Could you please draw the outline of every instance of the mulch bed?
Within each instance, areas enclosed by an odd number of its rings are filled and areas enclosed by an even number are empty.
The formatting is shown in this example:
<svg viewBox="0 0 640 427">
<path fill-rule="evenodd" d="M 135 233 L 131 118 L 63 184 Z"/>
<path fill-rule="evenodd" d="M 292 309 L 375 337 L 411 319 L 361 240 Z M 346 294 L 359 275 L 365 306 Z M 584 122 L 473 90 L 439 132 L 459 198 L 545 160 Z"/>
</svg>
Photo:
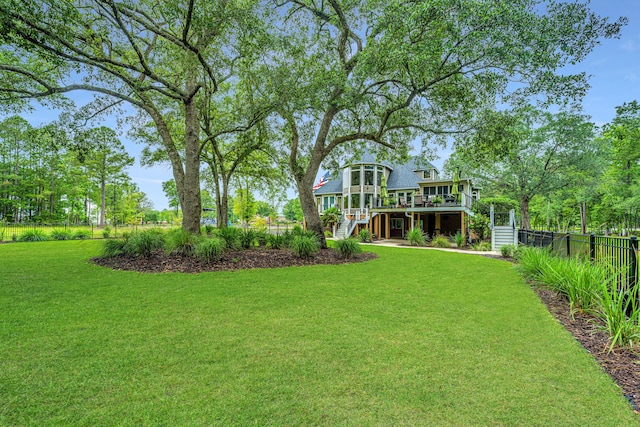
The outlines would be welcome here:
<svg viewBox="0 0 640 427">
<path fill-rule="evenodd" d="M 536 292 L 549 311 L 598 362 L 605 372 L 609 374 L 622 390 L 635 412 L 640 414 L 640 359 L 637 353 L 629 349 L 615 348 L 609 353 L 610 342 L 606 333 L 597 329 L 598 319 L 577 311 L 572 318 L 570 314 L 569 303 L 565 297 L 550 290 L 539 287 L 533 287 Z"/>
<path fill-rule="evenodd" d="M 111 258 L 92 258 L 93 263 L 118 270 L 129 270 L 147 273 L 156 273 L 171 272 L 192 273 L 259 268 L 276 268 L 292 266 L 304 266 L 322 264 L 340 264 L 367 261 L 378 257 L 375 253 L 365 252 L 345 260 L 333 249 L 323 249 L 311 258 L 307 259 L 300 258 L 292 252 L 287 250 L 278 250 L 261 248 L 247 250 L 226 252 L 220 260 L 211 263 L 192 257 L 173 255 L 168 255 L 163 252 L 157 252 L 148 257 L 137 257 L 119 256 Z"/>
</svg>

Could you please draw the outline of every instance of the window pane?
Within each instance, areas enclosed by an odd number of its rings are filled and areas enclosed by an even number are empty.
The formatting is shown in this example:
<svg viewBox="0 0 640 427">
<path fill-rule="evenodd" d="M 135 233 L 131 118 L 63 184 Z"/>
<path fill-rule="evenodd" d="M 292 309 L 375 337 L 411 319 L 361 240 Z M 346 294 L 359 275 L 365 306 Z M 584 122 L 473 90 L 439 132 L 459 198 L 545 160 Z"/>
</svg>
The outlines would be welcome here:
<svg viewBox="0 0 640 427">
<path fill-rule="evenodd" d="M 369 208 L 373 207 L 373 194 L 369 193 L 366 193 L 365 196 L 365 207 L 369 207 Z"/>
<path fill-rule="evenodd" d="M 360 185 L 360 171 L 358 168 L 357 170 L 353 170 L 351 173 L 351 185 L 354 186 Z"/>
<path fill-rule="evenodd" d="M 360 194 L 352 194 L 351 197 L 351 208 L 354 209 L 358 209 L 361 207 L 360 204 Z"/>
<path fill-rule="evenodd" d="M 364 184 L 367 185 L 373 185 L 374 183 L 374 174 L 373 170 L 365 170 L 365 180 Z"/>
</svg>

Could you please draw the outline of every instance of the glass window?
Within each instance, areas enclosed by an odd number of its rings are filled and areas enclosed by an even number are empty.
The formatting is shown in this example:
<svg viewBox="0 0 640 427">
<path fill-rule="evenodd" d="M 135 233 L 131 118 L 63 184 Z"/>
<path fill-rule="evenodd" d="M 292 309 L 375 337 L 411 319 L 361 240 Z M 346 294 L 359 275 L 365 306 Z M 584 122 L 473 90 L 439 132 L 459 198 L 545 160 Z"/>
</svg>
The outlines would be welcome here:
<svg viewBox="0 0 640 427">
<path fill-rule="evenodd" d="M 369 193 L 365 193 L 365 207 L 369 207 L 369 208 L 373 207 L 373 194 Z"/>
<path fill-rule="evenodd" d="M 437 194 L 436 187 L 424 187 L 423 190 L 423 194 L 426 195 L 435 195 Z"/>
<path fill-rule="evenodd" d="M 365 165 L 364 169 L 364 184 L 367 185 L 374 185 L 374 167 L 370 165 Z"/>
<path fill-rule="evenodd" d="M 359 193 L 355 193 L 357 194 L 351 194 L 351 208 L 354 209 L 358 209 L 361 207 L 360 202 L 361 198 Z"/>
<path fill-rule="evenodd" d="M 448 186 L 438 186 L 438 195 L 445 195 L 450 194 L 450 187 Z"/>
<path fill-rule="evenodd" d="M 351 171 L 351 185 L 354 186 L 359 186 L 360 184 L 360 168 Z"/>
</svg>

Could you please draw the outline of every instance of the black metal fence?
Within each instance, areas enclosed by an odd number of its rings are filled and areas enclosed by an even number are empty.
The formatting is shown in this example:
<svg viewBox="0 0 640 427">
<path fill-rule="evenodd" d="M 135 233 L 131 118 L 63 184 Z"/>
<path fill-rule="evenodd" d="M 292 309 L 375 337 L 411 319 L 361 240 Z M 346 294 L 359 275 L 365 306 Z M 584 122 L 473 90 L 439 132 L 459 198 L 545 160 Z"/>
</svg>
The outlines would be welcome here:
<svg viewBox="0 0 640 427">
<path fill-rule="evenodd" d="M 537 247 L 548 247 L 554 252 L 566 257 L 575 256 L 595 261 L 605 261 L 617 268 L 623 281 L 630 287 L 637 286 L 639 277 L 638 252 L 638 240 L 636 236 L 628 237 L 605 236 L 590 234 L 561 233 L 548 231 L 518 230 L 518 240 L 520 244 Z"/>
</svg>

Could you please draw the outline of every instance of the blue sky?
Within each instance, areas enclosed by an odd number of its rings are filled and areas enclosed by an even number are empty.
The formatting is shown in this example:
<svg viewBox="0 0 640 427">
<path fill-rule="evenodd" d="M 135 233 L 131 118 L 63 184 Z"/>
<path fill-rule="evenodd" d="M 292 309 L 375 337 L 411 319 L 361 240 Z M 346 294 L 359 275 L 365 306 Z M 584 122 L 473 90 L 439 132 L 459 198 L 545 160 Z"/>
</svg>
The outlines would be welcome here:
<svg viewBox="0 0 640 427">
<path fill-rule="evenodd" d="M 591 0 L 590 8 L 600 15 L 609 17 L 614 20 L 621 16 L 629 17 L 629 24 L 623 28 L 620 39 L 605 40 L 581 63 L 570 70 L 585 71 L 590 77 L 591 88 L 583 103 L 584 113 L 590 116 L 597 125 L 602 125 L 610 121 L 615 115 L 615 107 L 634 100 L 640 100 L 640 0 Z M 155 208 L 161 210 L 169 206 L 161 188 L 161 183 L 172 178 L 170 167 L 143 168 L 139 164 L 139 156 L 142 146 L 127 140 L 124 133 L 121 137 L 131 155 L 136 156 L 136 163 L 129 171 L 131 177 L 153 202 Z M 34 112 L 22 115 L 34 125 L 51 122 L 57 118 L 58 112 L 36 107 Z M 92 99 L 89 93 L 75 93 L 72 98 L 80 106 Z M 439 169 L 450 153 L 446 150 L 439 152 L 440 158 L 433 162 Z M 107 116 L 102 124 L 116 128 L 115 118 Z M 288 197 L 293 197 L 293 192 L 289 190 Z"/>
</svg>

